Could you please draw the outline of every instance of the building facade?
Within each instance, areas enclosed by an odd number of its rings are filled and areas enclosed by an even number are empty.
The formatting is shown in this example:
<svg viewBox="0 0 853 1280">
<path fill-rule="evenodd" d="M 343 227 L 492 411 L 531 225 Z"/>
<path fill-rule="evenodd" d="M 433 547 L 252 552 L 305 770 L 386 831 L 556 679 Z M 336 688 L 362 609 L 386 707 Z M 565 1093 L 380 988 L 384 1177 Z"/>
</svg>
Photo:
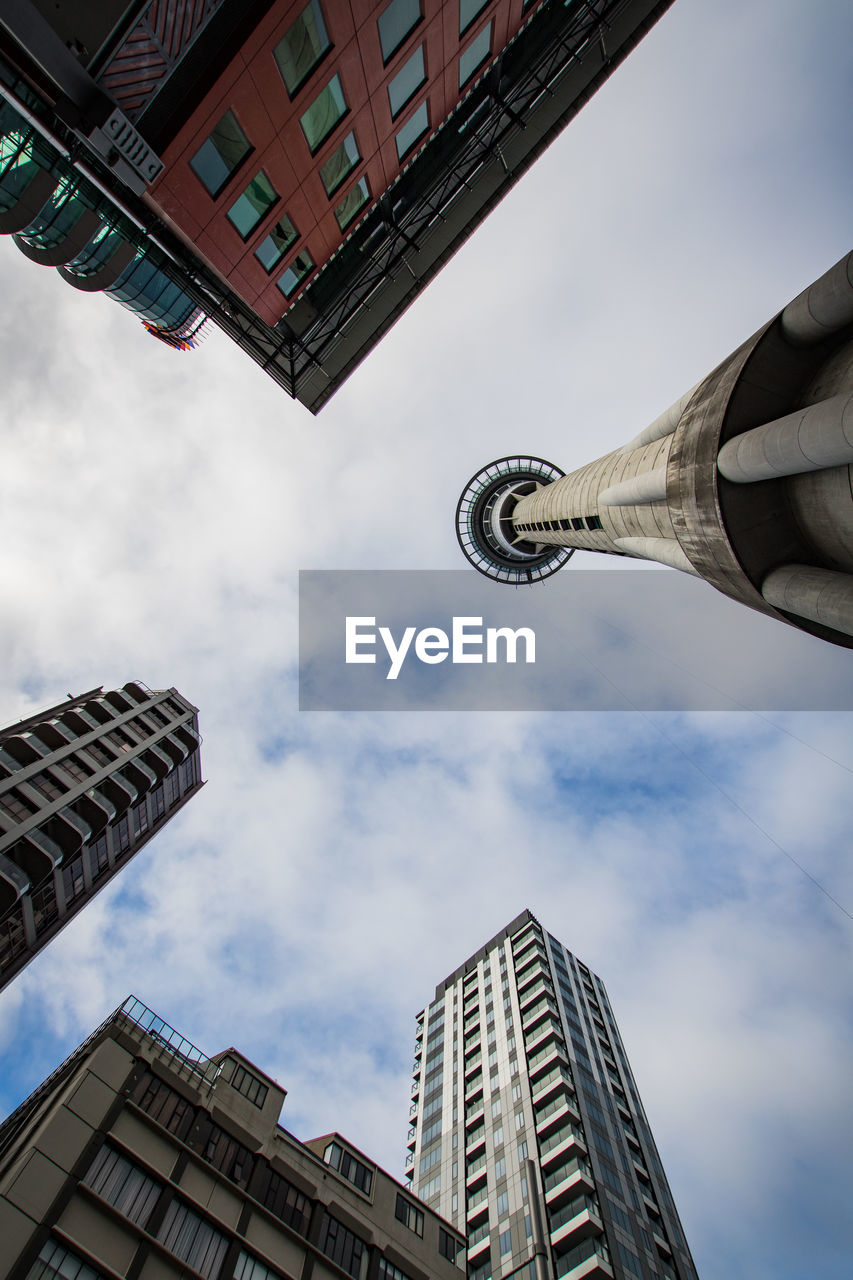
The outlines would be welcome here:
<svg viewBox="0 0 853 1280">
<path fill-rule="evenodd" d="M 0 1280 L 335 1280 L 460 1280 L 465 1239 L 336 1132 L 303 1144 L 277 1124 L 286 1091 L 233 1048 L 208 1058 L 132 996 L 0 1126 Z"/>
<path fill-rule="evenodd" d="M 118 690 L 94 689 L 0 731 L 0 989 L 13 978 L 202 786 L 199 752 L 200 741 L 196 708 L 173 689 L 153 692 L 135 681 Z"/>
<path fill-rule="evenodd" d="M 532 582 L 556 572 L 577 549 L 650 559 L 701 578 L 735 600 L 834 644 L 853 648 L 853 256 L 851 252 L 809 287 L 698 384 L 623 447 L 568 475 L 541 459 L 517 457 L 494 462 L 469 481 L 457 509 L 457 535 L 465 555 L 479 571 L 499 582 Z"/>
<path fill-rule="evenodd" d="M 306 0 L 218 0 L 195 5 L 179 0 L 50 3 L 46 0 L 9 0 L 0 5 L 0 224 L 29 258 L 54 267 L 77 289 L 102 290 L 140 314 L 155 335 L 179 347 L 194 344 L 208 316 L 291 393 L 315 412 L 669 6 L 673 0 Z"/>
<path fill-rule="evenodd" d="M 696 1272 L 603 984 L 526 910 L 436 987 L 434 1000 L 418 1019 L 407 1175 L 415 1192 L 468 1234 L 468 1280 L 578 1280 L 586 1276 L 627 1280 L 696 1280 Z"/>
</svg>

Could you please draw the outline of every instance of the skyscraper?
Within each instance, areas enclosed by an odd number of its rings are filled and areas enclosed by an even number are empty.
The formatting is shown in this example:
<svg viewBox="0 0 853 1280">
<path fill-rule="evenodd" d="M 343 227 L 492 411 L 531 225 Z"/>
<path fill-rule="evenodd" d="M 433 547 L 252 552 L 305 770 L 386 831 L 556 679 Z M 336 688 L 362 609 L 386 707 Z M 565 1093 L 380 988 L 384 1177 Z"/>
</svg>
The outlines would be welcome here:
<svg viewBox="0 0 853 1280">
<path fill-rule="evenodd" d="M 558 570 L 577 548 L 653 560 L 703 579 L 731 598 L 830 642 L 853 648 L 853 256 L 851 252 L 799 295 L 713 371 L 624 446 L 568 475 L 541 459 L 515 456 L 490 464 L 469 481 L 457 507 L 457 535 L 466 557 L 479 571 L 499 582 L 534 582 Z"/>
<path fill-rule="evenodd" d="M 194 6 L 180 0 L 51 3 L 18 0 L 0 7 L 0 232 L 12 233 L 27 257 L 53 267 L 76 289 L 102 290 L 139 314 L 155 335 L 176 346 L 193 345 L 207 316 L 219 325 L 287 391 L 316 412 L 487 214 L 648 31 L 673 0 L 374 0 L 356 5 L 335 0 L 220 0 Z"/>
<path fill-rule="evenodd" d="M 197 709 L 173 689 L 153 692 L 137 682 L 129 682 L 120 690 L 93 689 L 0 731 L 0 989 L 24 966 L 201 787 Z"/>
<path fill-rule="evenodd" d="M 434 1000 L 418 1019 L 407 1175 L 416 1194 L 468 1233 L 468 1280 L 577 1280 L 589 1276 L 631 1280 L 696 1280 L 696 1272 L 602 981 L 551 936 L 527 909 L 437 986 Z"/>
<path fill-rule="evenodd" d="M 428 1280 L 461 1280 L 465 1239 L 336 1132 L 303 1144 L 278 1124 L 286 1091 L 233 1047 L 209 1058 L 137 999 L 130 997 L 0 1125 L 0 1280 L 178 1280 L 192 1276 L 208 1280 Z"/>
</svg>

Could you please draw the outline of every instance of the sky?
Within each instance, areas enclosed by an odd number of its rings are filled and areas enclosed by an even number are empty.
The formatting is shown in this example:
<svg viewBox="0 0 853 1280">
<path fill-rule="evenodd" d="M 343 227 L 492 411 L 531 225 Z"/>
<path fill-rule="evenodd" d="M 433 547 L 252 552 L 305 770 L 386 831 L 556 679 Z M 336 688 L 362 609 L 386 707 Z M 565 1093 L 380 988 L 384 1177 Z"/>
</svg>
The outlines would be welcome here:
<svg viewBox="0 0 853 1280">
<path fill-rule="evenodd" d="M 395 1175 L 402 1175 L 415 1018 L 440 981 L 525 907 L 604 979 L 701 1280 L 846 1280 L 853 1243 L 850 1209 L 851 727 L 849 712 L 298 712 L 297 571 L 308 569 L 460 569 L 452 521 L 467 478 L 492 459 L 521 449 L 571 469 L 628 440 L 850 248 L 851 16 L 843 0 L 679 0 L 316 418 L 288 398 L 216 330 L 195 353 L 169 351 L 109 299 L 76 293 L 1 239 L 0 724 L 97 685 L 175 686 L 200 708 L 205 788 L 0 996 L 0 1114 L 12 1108 L 131 991 L 207 1053 L 235 1045 L 288 1088 L 282 1123 L 303 1139 L 336 1128 Z M 578 552 L 563 574 L 600 563 Z M 815 641 L 803 661 L 820 665 L 824 649 Z"/>
</svg>

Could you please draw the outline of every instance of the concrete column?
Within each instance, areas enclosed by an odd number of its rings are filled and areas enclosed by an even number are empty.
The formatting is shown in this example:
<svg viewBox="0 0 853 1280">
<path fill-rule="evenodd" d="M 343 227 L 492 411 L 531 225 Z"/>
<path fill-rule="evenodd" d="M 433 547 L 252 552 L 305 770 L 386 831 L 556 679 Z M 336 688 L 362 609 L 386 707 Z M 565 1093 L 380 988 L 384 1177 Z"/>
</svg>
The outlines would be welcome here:
<svg viewBox="0 0 853 1280">
<path fill-rule="evenodd" d="M 667 469 L 665 465 L 649 471 L 632 476 L 601 491 L 598 497 L 599 506 L 630 506 L 666 500 L 666 483 Z"/>
<path fill-rule="evenodd" d="M 785 307 L 781 317 L 782 331 L 793 346 L 808 346 L 820 341 L 853 321 L 853 250 Z"/>
<path fill-rule="evenodd" d="M 853 393 L 838 395 L 738 435 L 725 444 L 718 455 L 718 469 L 723 476 L 736 483 L 748 483 L 853 463 Z"/>
<path fill-rule="evenodd" d="M 697 383 L 637 435 L 623 448 L 623 452 L 631 451 L 673 434 L 688 403 L 701 384 Z"/>
<path fill-rule="evenodd" d="M 789 564 L 772 571 L 762 583 L 762 597 L 774 607 L 853 636 L 853 575 L 803 565 Z"/>
<path fill-rule="evenodd" d="M 619 537 L 614 540 L 619 549 L 634 557 L 649 559 L 697 577 L 702 577 L 701 573 L 694 567 L 677 541 L 671 538 L 639 537 Z"/>
</svg>

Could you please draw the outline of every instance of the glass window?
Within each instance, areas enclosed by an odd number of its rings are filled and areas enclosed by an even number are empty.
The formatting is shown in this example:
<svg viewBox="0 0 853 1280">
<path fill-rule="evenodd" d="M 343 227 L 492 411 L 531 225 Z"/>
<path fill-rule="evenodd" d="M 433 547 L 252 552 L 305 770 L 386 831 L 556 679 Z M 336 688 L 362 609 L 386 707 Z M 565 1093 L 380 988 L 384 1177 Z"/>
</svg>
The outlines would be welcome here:
<svg viewBox="0 0 853 1280">
<path fill-rule="evenodd" d="M 54 1240 L 49 1240 L 43 1245 L 35 1262 L 27 1274 L 26 1280 L 81 1280 L 105 1280 L 103 1274 L 90 1266 L 60 1243 Z"/>
<path fill-rule="evenodd" d="M 319 1 L 311 0 L 287 32 L 274 51 L 275 59 L 289 94 L 293 96 L 310 75 L 331 46 Z"/>
<path fill-rule="evenodd" d="M 271 272 L 299 236 L 288 215 L 284 216 L 275 224 L 255 252 L 256 257 L 267 272 Z"/>
<path fill-rule="evenodd" d="M 319 1246 L 323 1253 L 356 1280 L 360 1280 L 363 1273 L 367 1257 L 367 1247 L 363 1241 L 330 1214 L 324 1212 L 321 1224 Z"/>
<path fill-rule="evenodd" d="M 392 118 L 396 117 L 399 113 L 425 82 L 426 78 L 423 46 L 421 45 L 412 55 L 397 74 L 391 81 L 388 87 L 388 94 Z"/>
<path fill-rule="evenodd" d="M 497 1216 L 500 1218 L 506 1216 L 508 1212 L 508 1192 L 503 1192 L 498 1196 L 496 1206 Z"/>
<path fill-rule="evenodd" d="M 261 220 L 278 200 L 278 195 L 262 169 L 227 212 L 227 216 L 243 239 L 247 238 Z"/>
<path fill-rule="evenodd" d="M 133 1223 L 144 1226 L 162 1190 L 161 1185 L 118 1152 L 107 1146 L 100 1149 L 84 1180 L 88 1187 Z"/>
<path fill-rule="evenodd" d="M 460 18 L 459 27 L 460 35 L 466 30 L 477 16 L 488 4 L 490 0 L 460 0 L 459 6 Z"/>
<path fill-rule="evenodd" d="M 335 215 L 342 231 L 346 228 L 360 210 L 370 198 L 370 192 L 366 178 L 362 177 L 344 198 L 335 210 Z"/>
<path fill-rule="evenodd" d="M 512 1250 L 511 1239 L 511 1230 L 507 1230 L 500 1233 L 499 1241 L 500 1255 L 511 1254 Z"/>
<path fill-rule="evenodd" d="M 489 22 L 485 28 L 479 33 L 459 58 L 459 84 L 460 90 L 488 58 L 491 50 L 491 43 L 493 22 Z"/>
<path fill-rule="evenodd" d="M 406 123 L 397 135 L 396 142 L 398 157 L 401 161 L 428 129 L 429 125 L 427 105 L 424 101 Z"/>
<path fill-rule="evenodd" d="M 317 96 L 301 117 L 300 122 L 312 155 L 333 130 L 348 110 L 339 77 L 335 75 L 329 83 Z"/>
<path fill-rule="evenodd" d="M 392 0 L 379 17 L 377 23 L 384 62 L 387 63 L 421 19 L 420 0 Z"/>
<path fill-rule="evenodd" d="M 294 292 L 302 280 L 313 270 L 314 264 L 309 254 L 303 250 L 294 259 L 277 282 L 278 287 L 288 299 Z"/>
<path fill-rule="evenodd" d="M 424 1213 L 404 1197 L 398 1193 L 396 1198 L 395 1217 L 404 1224 L 418 1236 L 423 1236 L 424 1222 Z"/>
<path fill-rule="evenodd" d="M 227 1238 L 178 1200 L 173 1200 L 168 1207 L 164 1221 L 157 1234 L 157 1239 L 180 1260 L 187 1263 L 206 1280 L 213 1280 L 219 1274 L 228 1244 Z"/>
<path fill-rule="evenodd" d="M 229 108 L 190 162 L 190 166 L 212 196 L 216 196 L 252 149 L 233 112 Z"/>
<path fill-rule="evenodd" d="M 272 1269 L 242 1249 L 237 1260 L 233 1274 L 233 1280 L 281 1280 L 280 1273 Z M 230 1270 L 225 1276 L 231 1276 Z"/>
<path fill-rule="evenodd" d="M 360 154 L 354 133 L 350 133 L 330 156 L 320 169 L 320 176 L 327 194 L 331 196 L 360 161 Z"/>
</svg>

